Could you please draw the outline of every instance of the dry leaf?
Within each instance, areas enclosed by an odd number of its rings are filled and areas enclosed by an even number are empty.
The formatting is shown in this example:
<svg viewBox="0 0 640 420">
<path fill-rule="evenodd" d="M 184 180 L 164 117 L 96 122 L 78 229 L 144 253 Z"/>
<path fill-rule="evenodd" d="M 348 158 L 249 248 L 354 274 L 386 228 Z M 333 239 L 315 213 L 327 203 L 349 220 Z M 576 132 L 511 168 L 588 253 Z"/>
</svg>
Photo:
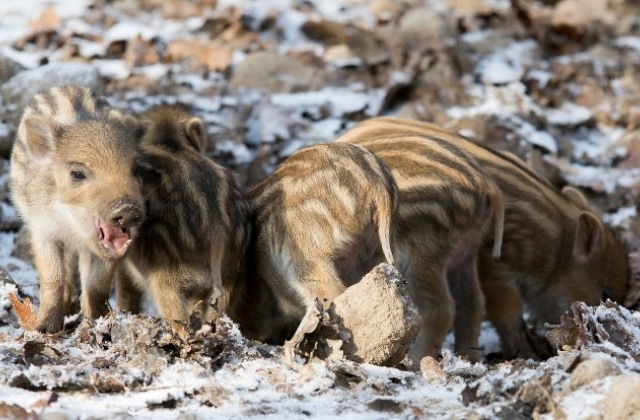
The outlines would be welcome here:
<svg viewBox="0 0 640 420">
<path fill-rule="evenodd" d="M 35 32 L 45 31 L 52 30 L 57 30 L 60 25 L 60 19 L 53 7 L 49 7 L 43 11 L 39 18 L 35 20 L 30 20 L 28 24 Z"/>
<path fill-rule="evenodd" d="M 420 370 L 422 373 L 424 378 L 430 381 L 436 380 L 440 380 L 444 379 L 444 374 L 441 368 L 438 363 L 434 358 L 429 356 L 426 356 L 420 360 Z"/>
<path fill-rule="evenodd" d="M 146 41 L 139 35 L 128 43 L 124 56 L 125 65 L 129 68 L 138 67 L 160 63 L 160 58 L 153 41 Z"/>
<path fill-rule="evenodd" d="M 9 293 L 9 299 L 12 304 L 18 318 L 19 324 L 24 330 L 31 331 L 35 329 L 37 322 L 37 314 L 29 298 L 25 298 L 23 303 L 14 293 Z"/>
<path fill-rule="evenodd" d="M 327 46 L 333 46 L 347 43 L 347 32 L 345 26 L 337 22 L 326 20 L 317 21 L 315 20 L 309 20 L 303 24 L 300 29 L 302 33 L 312 40 L 323 44 Z"/>
<path fill-rule="evenodd" d="M 576 33 L 580 33 L 586 30 L 586 27 L 596 21 L 601 21 L 611 24 L 615 21 L 613 16 L 609 11 L 607 3 L 600 0 L 561 0 L 555 7 L 551 15 L 551 22 L 553 26 L 558 27 L 567 28 Z"/>
<path fill-rule="evenodd" d="M 28 411 L 21 407 L 17 405 L 13 404 L 0 403 L 0 418 L 15 419 L 36 419 L 39 417 L 34 412 Z"/>
<path fill-rule="evenodd" d="M 30 408 L 40 410 L 45 408 L 49 406 L 54 402 L 58 401 L 58 395 L 56 392 L 52 392 L 49 397 L 50 398 L 45 399 L 41 399 L 32 404 Z"/>
<path fill-rule="evenodd" d="M 213 71 L 222 71 L 226 69 L 231 62 L 233 51 L 230 47 L 224 46 L 218 43 L 206 42 L 191 38 L 185 38 L 170 43 L 167 48 L 167 54 L 170 61 L 179 61 L 188 59 L 193 69 L 197 69 L 203 67 Z"/>
<path fill-rule="evenodd" d="M 178 335 L 183 341 L 187 341 L 189 337 L 189 331 L 186 325 L 178 321 L 169 321 L 169 323 L 174 334 Z"/>
</svg>

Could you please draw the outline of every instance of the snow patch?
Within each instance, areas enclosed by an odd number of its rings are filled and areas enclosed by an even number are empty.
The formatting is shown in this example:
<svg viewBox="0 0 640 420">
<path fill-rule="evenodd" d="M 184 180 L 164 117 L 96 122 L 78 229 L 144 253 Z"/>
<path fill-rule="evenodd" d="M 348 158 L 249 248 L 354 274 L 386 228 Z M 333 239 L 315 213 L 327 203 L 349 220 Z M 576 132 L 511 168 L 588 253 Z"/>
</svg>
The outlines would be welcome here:
<svg viewBox="0 0 640 420">
<path fill-rule="evenodd" d="M 542 109 L 534 103 L 530 97 L 526 94 L 526 86 L 520 82 L 514 82 L 501 86 L 482 85 L 476 84 L 471 87 L 470 92 L 476 99 L 476 104 L 469 107 L 452 107 L 447 110 L 447 115 L 451 118 L 457 119 L 465 117 L 473 117 L 479 115 L 499 115 L 508 116 L 512 114 L 526 115 L 530 113 L 537 115 L 542 115 Z"/>
<path fill-rule="evenodd" d="M 520 42 L 515 42 L 497 51 L 480 61 L 476 70 L 483 82 L 487 84 L 498 85 L 502 85 L 514 82 L 519 81 L 524 73 L 525 67 L 534 59 L 534 53 L 537 48 L 537 43 L 531 40 Z"/>
<path fill-rule="evenodd" d="M 630 219 L 637 217 L 637 210 L 634 204 L 633 206 L 623 207 L 619 208 L 616 212 L 612 213 L 607 213 L 603 215 L 604 222 L 611 226 L 617 227 L 625 224 L 631 221 Z"/>
<path fill-rule="evenodd" d="M 629 48 L 633 50 L 640 57 L 640 36 L 624 36 L 618 38 L 614 41 L 617 46 L 625 48 Z"/>
<path fill-rule="evenodd" d="M 555 125 L 566 126 L 576 126 L 584 123 L 593 116 L 592 112 L 587 108 L 575 104 L 571 102 L 566 102 L 559 108 L 548 108 L 544 110 L 544 113 L 548 122 Z"/>
<path fill-rule="evenodd" d="M 558 166 L 568 183 L 577 186 L 589 188 L 597 192 L 609 194 L 613 193 L 617 187 L 628 188 L 636 186 L 640 183 L 640 168 L 625 170 L 614 168 L 606 168 L 590 166 L 586 166 L 578 164 L 567 164 L 565 161 Z"/>
</svg>

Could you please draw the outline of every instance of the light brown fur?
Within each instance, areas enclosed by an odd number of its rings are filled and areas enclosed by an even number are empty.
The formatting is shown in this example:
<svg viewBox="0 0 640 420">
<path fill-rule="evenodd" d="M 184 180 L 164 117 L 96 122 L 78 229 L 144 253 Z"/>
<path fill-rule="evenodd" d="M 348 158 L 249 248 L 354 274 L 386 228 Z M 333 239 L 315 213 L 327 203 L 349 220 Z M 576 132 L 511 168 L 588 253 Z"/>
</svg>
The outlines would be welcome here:
<svg viewBox="0 0 640 420">
<path fill-rule="evenodd" d="M 61 329 L 64 315 L 70 310 L 74 293 L 74 271 L 78 262 L 82 289 L 81 308 L 85 316 L 94 317 L 105 314 L 113 273 L 117 260 L 125 254 L 128 246 L 144 216 L 144 206 L 140 186 L 135 173 L 136 149 L 135 124 L 109 108 L 105 100 L 88 89 L 71 86 L 64 86 L 36 95 L 24 111 L 11 157 L 10 187 L 14 204 L 32 235 L 31 243 L 40 284 L 40 306 L 37 325 L 38 330 L 51 333 Z"/>
<path fill-rule="evenodd" d="M 150 291 L 161 317 L 173 321 L 185 321 L 197 306 L 203 318 L 209 318 L 210 303 L 225 311 L 230 310 L 230 293 L 235 283 L 243 281 L 245 254 L 250 232 L 249 207 L 234 177 L 230 172 L 203 155 L 207 141 L 206 130 L 202 120 L 177 107 L 163 105 L 152 108 L 139 118 L 145 133 L 140 143 L 141 153 L 141 173 L 147 210 L 147 216 L 126 259 L 126 269 L 118 275 L 117 304 L 124 309 L 135 311 L 139 309 L 139 294 L 133 286 Z"/>
<path fill-rule="evenodd" d="M 280 319 L 265 320 L 257 338 L 278 341 L 290 337 L 292 331 L 318 298 L 326 305 L 380 262 L 393 263 L 394 234 L 392 228 L 396 205 L 396 187 L 386 168 L 370 153 L 360 146 L 341 144 L 323 144 L 303 148 L 284 161 L 270 176 L 249 190 L 248 194 L 253 210 L 256 276 L 268 285 L 278 304 L 271 312 L 280 314 Z"/>
<path fill-rule="evenodd" d="M 502 341 L 503 357 L 536 357 L 548 355 L 544 349 L 539 349 L 531 339 L 523 320 L 523 312 L 526 302 L 538 323 L 556 323 L 573 301 L 580 300 L 592 305 L 608 297 L 622 303 L 628 280 L 629 271 L 625 247 L 592 211 L 586 208 L 586 200 L 577 190 L 567 189 L 564 195 L 537 176 L 521 161 L 510 154 L 496 152 L 427 123 L 386 117 L 380 117 L 363 122 L 340 139 L 365 145 L 371 149 L 393 141 L 400 142 L 406 138 L 414 138 L 426 143 L 436 140 L 462 149 L 488 173 L 503 194 L 505 210 L 504 235 L 501 256 L 498 260 L 493 255 L 492 234 L 485 235 L 484 244 L 479 251 L 478 270 L 485 297 L 488 317 L 497 329 Z M 408 175 L 407 183 L 399 182 L 400 208 L 416 208 L 420 206 L 441 206 L 448 218 L 460 217 L 455 202 L 445 195 L 420 194 L 410 201 L 406 199 L 406 185 L 423 175 L 417 173 Z M 417 234 L 420 226 L 430 224 L 429 220 L 414 219 L 416 228 L 404 237 L 400 231 L 399 242 L 408 241 L 415 245 L 416 258 L 426 261 L 438 260 L 441 256 L 432 252 L 434 237 Z M 382 151 L 376 152 L 395 174 L 407 163 L 415 161 L 416 149 L 400 148 L 391 160 Z M 431 164 L 421 164 L 424 172 L 431 170 Z M 399 214 L 399 224 L 404 223 L 403 216 L 408 210 Z M 417 281 L 412 273 L 408 274 L 409 281 Z M 457 234 L 454 228 L 450 235 Z"/>
<path fill-rule="evenodd" d="M 399 195 L 399 209 L 396 221 L 399 249 L 399 268 L 409 283 L 409 289 L 422 317 L 423 326 L 411 353 L 414 362 L 427 355 L 437 356 L 447 333 L 453 325 L 455 334 L 455 351 L 477 361 L 481 355 L 478 343 L 481 320 L 484 314 L 484 302 L 477 274 L 477 254 L 484 242 L 489 242 L 493 259 L 500 257 L 503 220 L 503 200 L 498 188 L 468 154 L 456 146 L 442 140 L 396 129 L 385 130 L 384 124 L 364 123 L 345 134 L 336 141 L 360 144 L 375 154 L 388 166 L 398 185 Z"/>
</svg>

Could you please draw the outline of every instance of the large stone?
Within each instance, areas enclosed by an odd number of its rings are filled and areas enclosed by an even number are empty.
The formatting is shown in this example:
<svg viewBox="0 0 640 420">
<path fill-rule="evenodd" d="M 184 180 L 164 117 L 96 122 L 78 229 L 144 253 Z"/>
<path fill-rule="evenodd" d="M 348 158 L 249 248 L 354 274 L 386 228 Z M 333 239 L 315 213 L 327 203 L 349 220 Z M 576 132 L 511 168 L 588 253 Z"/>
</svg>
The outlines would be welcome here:
<svg viewBox="0 0 640 420">
<path fill-rule="evenodd" d="M 409 51 L 420 51 L 426 48 L 431 49 L 441 49 L 453 35 L 454 31 L 446 16 L 429 6 L 415 8 L 410 10 L 402 16 L 399 26 L 399 31 L 404 48 Z"/>
<path fill-rule="evenodd" d="M 380 20 L 388 20 L 399 13 L 401 10 L 401 6 L 399 3 L 392 0 L 374 0 L 369 2 L 367 6 L 370 12 L 376 16 Z"/>
<path fill-rule="evenodd" d="M 420 325 L 420 316 L 408 294 L 403 280 L 400 274 L 394 267 L 387 264 L 381 264 L 335 299 L 329 312 L 351 336 L 351 340 L 346 340 L 341 348 L 347 358 L 356 361 L 388 366 L 396 365 L 405 357 L 411 344 L 415 341 Z"/>
<path fill-rule="evenodd" d="M 24 70 L 24 67 L 20 64 L 12 59 L 4 55 L 0 55 L 0 84 L 1 84 L 8 80 L 18 73 Z"/>
<path fill-rule="evenodd" d="M 231 78 L 230 85 L 234 87 L 243 87 L 262 91 L 273 92 L 287 92 L 298 91 L 302 89 L 308 90 L 317 74 L 316 70 L 288 56 L 269 52 L 257 52 L 250 55 L 238 65 Z"/>
<path fill-rule="evenodd" d="M 37 93 L 48 89 L 52 87 L 70 84 L 87 87 L 95 90 L 100 93 L 103 88 L 101 78 L 97 68 L 91 65 L 83 63 L 55 63 L 18 73 L 0 87 L 0 95 L 5 109 L 4 120 L 15 128 L 18 124 L 23 110 L 33 96 Z"/>
<path fill-rule="evenodd" d="M 619 375 L 621 372 L 618 366 L 606 359 L 589 359 L 580 363 L 571 374 L 568 384 L 570 389 L 576 389 L 594 381 L 605 378 L 605 377 Z"/>
<path fill-rule="evenodd" d="M 603 412 L 607 419 L 616 420 L 629 419 L 638 418 L 638 413 L 640 413 L 640 378 L 637 374 L 632 376 L 628 375 L 620 376 L 614 380 L 604 400 Z"/>
</svg>

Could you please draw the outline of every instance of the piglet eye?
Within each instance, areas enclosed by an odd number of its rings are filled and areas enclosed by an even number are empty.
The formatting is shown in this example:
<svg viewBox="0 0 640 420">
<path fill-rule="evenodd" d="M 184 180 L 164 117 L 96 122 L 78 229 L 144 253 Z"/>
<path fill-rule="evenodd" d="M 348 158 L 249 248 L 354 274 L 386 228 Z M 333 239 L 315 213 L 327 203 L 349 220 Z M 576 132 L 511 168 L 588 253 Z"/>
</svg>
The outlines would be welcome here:
<svg viewBox="0 0 640 420">
<path fill-rule="evenodd" d="M 70 174 L 73 181 L 81 181 L 85 179 L 86 179 L 86 175 L 81 171 L 75 170 L 70 172 Z"/>
</svg>

